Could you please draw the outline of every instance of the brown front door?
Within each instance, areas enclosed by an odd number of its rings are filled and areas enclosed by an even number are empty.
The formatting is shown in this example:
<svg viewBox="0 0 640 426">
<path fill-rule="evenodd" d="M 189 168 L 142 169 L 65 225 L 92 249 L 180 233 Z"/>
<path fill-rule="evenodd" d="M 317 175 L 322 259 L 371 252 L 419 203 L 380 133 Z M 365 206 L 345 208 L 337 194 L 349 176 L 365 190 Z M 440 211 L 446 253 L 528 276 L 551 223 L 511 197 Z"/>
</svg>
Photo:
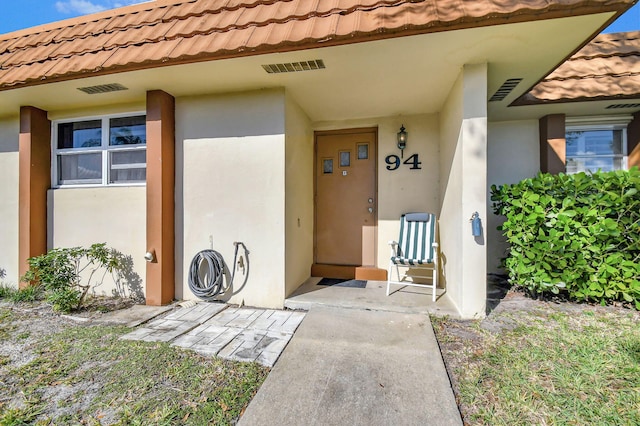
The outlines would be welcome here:
<svg viewBox="0 0 640 426">
<path fill-rule="evenodd" d="M 337 278 L 354 278 L 355 266 L 375 264 L 375 228 L 377 221 L 376 210 L 376 159 L 377 129 L 356 129 L 331 132 L 317 132 L 315 139 L 315 268 L 321 265 L 342 273 L 322 272 L 323 276 L 332 275 Z"/>
</svg>

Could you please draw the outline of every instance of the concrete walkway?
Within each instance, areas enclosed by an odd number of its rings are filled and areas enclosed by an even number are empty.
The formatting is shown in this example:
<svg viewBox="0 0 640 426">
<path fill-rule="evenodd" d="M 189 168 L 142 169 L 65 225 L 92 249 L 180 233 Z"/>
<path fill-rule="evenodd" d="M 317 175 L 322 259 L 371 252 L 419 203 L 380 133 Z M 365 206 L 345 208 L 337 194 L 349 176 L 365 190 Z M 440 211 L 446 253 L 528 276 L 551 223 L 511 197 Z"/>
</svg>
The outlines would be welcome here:
<svg viewBox="0 0 640 426">
<path fill-rule="evenodd" d="M 463 425 L 435 337 L 427 315 L 314 306 L 310 310 L 266 380 L 240 420 L 240 426 L 262 425 Z"/>
</svg>

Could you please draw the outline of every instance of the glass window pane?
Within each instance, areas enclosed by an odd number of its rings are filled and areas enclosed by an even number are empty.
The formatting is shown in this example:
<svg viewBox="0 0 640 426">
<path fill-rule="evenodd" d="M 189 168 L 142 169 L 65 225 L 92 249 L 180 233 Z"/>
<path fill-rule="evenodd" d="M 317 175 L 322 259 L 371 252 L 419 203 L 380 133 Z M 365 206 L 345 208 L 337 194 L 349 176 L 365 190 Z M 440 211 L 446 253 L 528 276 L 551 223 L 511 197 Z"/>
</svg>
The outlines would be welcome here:
<svg viewBox="0 0 640 426">
<path fill-rule="evenodd" d="M 144 182 L 146 179 L 146 150 L 135 150 L 133 151 L 114 151 L 110 152 L 109 171 L 109 183 Z"/>
<path fill-rule="evenodd" d="M 358 147 L 358 159 L 368 159 L 368 144 L 359 144 Z"/>
<path fill-rule="evenodd" d="M 102 153 L 87 153 L 85 154 L 58 155 L 58 181 L 60 184 L 69 183 L 102 183 Z"/>
<path fill-rule="evenodd" d="M 622 129 L 614 130 L 599 130 L 577 131 L 570 131 L 566 133 L 566 154 L 569 156 L 584 155 L 617 155 L 622 154 Z"/>
<path fill-rule="evenodd" d="M 323 162 L 323 173 L 328 174 L 334 173 L 333 172 L 333 160 L 331 159 L 324 159 Z"/>
<path fill-rule="evenodd" d="M 346 151 L 344 152 L 340 152 L 340 167 L 349 167 L 350 165 L 350 152 Z"/>
<path fill-rule="evenodd" d="M 120 145 L 127 145 L 146 144 L 146 116 L 137 116 L 133 117 L 114 118 L 110 119 L 110 138 L 109 143 L 111 146 Z"/>
<path fill-rule="evenodd" d="M 101 146 L 102 137 L 101 120 L 90 120 L 92 121 L 87 121 L 68 123 L 62 123 L 58 125 L 58 149 L 80 148 Z"/>
</svg>

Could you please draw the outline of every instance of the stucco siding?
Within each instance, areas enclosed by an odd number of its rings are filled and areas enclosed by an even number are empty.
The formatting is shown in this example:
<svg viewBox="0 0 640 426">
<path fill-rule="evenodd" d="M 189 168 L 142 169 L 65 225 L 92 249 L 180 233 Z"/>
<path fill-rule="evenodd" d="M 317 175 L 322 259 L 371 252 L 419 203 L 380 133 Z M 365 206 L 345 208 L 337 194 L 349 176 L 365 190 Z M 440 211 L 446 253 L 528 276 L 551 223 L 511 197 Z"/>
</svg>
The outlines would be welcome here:
<svg viewBox="0 0 640 426">
<path fill-rule="evenodd" d="M 313 259 L 313 146 L 313 134 L 308 117 L 291 97 L 287 95 L 285 119 L 286 147 L 285 219 L 286 244 L 285 265 L 286 270 L 285 297 L 290 294 L 310 276 L 310 270 Z"/>
<path fill-rule="evenodd" d="M 18 152 L 19 146 L 19 117 L 0 119 L 0 283 L 17 287 L 19 279 L 18 264 L 18 206 L 19 156 Z"/>
<path fill-rule="evenodd" d="M 48 190 L 48 248 L 87 246 L 96 243 L 105 243 L 122 254 L 125 260 L 123 276 L 107 274 L 102 284 L 93 288 L 92 292 L 99 295 L 143 296 L 144 292 L 146 264 L 143 257 L 146 250 L 146 188 L 142 186 L 120 187 L 63 188 Z"/>
<path fill-rule="evenodd" d="M 244 287 L 242 270 L 237 269 L 234 287 L 223 297 L 230 302 L 264 307 L 281 308 L 284 302 L 285 267 L 285 100 L 283 89 L 224 95 L 190 98 L 177 98 L 176 104 L 176 262 L 177 298 L 195 299 L 188 286 L 188 268 L 195 254 L 204 249 L 212 248 L 222 254 L 229 268 L 233 268 L 234 242 L 243 242 L 250 252 L 248 278 Z"/>
<path fill-rule="evenodd" d="M 488 124 L 488 146 L 487 173 L 488 189 L 492 185 L 513 184 L 523 179 L 535 176 L 540 168 L 540 159 L 538 134 L 539 130 L 538 121 L 534 120 L 502 122 L 492 122 Z M 503 217 L 493 214 L 493 210 L 489 208 L 486 230 L 488 245 L 487 263 L 488 273 L 504 273 L 499 269 L 500 259 L 505 256 L 508 245 L 501 233 L 496 228 L 504 221 Z M 487 194 L 488 204 L 491 208 L 490 190 Z"/>
</svg>

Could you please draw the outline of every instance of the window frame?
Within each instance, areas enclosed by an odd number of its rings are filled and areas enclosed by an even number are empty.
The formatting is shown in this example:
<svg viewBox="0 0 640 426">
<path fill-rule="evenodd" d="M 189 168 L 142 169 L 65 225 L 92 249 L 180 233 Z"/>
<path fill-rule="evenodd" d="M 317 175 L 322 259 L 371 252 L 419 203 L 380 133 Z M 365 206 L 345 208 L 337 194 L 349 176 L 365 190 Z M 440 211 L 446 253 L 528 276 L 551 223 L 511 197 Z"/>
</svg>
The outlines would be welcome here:
<svg viewBox="0 0 640 426">
<path fill-rule="evenodd" d="M 567 171 L 567 164 L 570 157 L 566 154 L 567 150 L 566 143 L 566 136 L 569 132 L 584 131 L 606 131 L 621 130 L 621 154 L 603 155 L 581 155 L 570 158 L 621 158 L 621 169 L 613 169 L 616 170 L 628 170 L 628 161 L 627 128 L 632 119 L 632 116 L 617 116 L 615 117 L 581 117 L 567 118 L 565 125 L 565 173 L 570 174 L 580 173 Z"/>
<path fill-rule="evenodd" d="M 99 187 L 116 187 L 145 186 L 147 181 L 133 182 L 109 182 L 111 152 L 138 151 L 147 151 L 147 143 L 136 145 L 110 145 L 110 120 L 114 118 L 123 118 L 144 116 L 146 126 L 146 110 L 121 113 L 85 116 L 61 119 L 52 121 L 51 138 L 51 176 L 52 188 L 76 188 Z M 99 153 L 101 156 L 101 168 L 102 174 L 100 182 L 83 180 L 68 180 L 61 184 L 58 174 L 58 158 L 65 155 L 84 154 L 94 154 Z M 97 121 L 101 120 L 101 146 L 89 147 L 66 148 L 58 149 L 58 126 L 62 124 L 89 121 Z"/>
</svg>

